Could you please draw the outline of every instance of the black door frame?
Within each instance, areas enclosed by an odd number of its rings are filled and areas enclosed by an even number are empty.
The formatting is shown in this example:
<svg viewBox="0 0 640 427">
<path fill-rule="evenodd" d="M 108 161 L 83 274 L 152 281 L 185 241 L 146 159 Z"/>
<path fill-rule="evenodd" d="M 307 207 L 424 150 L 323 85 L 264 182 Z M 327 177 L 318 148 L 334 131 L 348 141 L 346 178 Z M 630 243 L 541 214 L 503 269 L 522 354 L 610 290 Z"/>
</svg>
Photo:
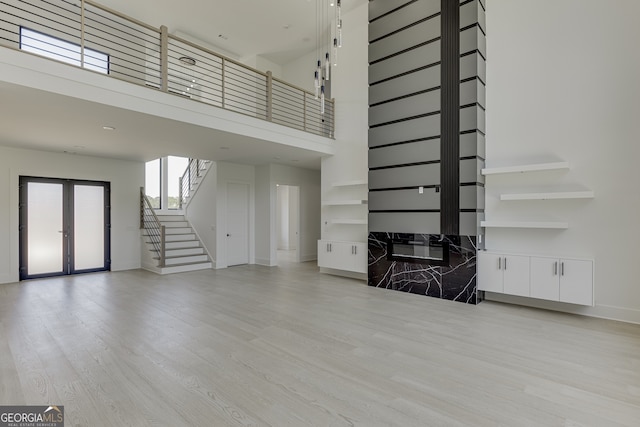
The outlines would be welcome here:
<svg viewBox="0 0 640 427">
<path fill-rule="evenodd" d="M 109 182 L 24 176 L 19 176 L 19 276 L 21 280 L 105 271 L 111 271 L 111 243 L 110 186 Z M 66 236 L 63 240 L 63 272 L 28 275 L 28 186 L 28 182 L 63 184 L 63 230 Z M 104 259 L 103 266 L 99 268 L 76 270 L 74 263 L 74 231 L 73 227 L 74 221 L 74 194 L 73 189 L 74 185 L 84 185 L 102 187 L 104 191 Z"/>
</svg>

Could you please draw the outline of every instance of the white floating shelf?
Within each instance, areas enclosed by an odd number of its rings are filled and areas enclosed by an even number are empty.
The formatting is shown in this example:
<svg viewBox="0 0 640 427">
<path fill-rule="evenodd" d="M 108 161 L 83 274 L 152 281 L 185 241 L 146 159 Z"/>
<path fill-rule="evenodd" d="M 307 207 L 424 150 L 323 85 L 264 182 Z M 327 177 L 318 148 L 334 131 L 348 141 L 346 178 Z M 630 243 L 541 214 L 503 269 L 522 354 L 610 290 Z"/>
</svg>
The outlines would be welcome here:
<svg viewBox="0 0 640 427">
<path fill-rule="evenodd" d="M 365 225 L 367 224 L 367 220 L 363 219 L 334 219 L 329 222 L 332 224 L 339 224 L 358 225 Z"/>
<path fill-rule="evenodd" d="M 482 175 L 504 174 L 509 173 L 519 173 L 552 170 L 569 169 L 570 167 L 569 162 L 555 162 L 553 163 L 548 163 L 534 164 L 514 166 L 493 168 L 485 168 L 481 170 Z"/>
<path fill-rule="evenodd" d="M 334 187 L 342 187 L 353 186 L 366 185 L 368 184 L 367 180 L 351 180 L 353 181 L 348 181 L 336 182 L 331 185 Z"/>
<path fill-rule="evenodd" d="M 502 228 L 527 228 L 550 229 L 568 229 L 568 222 L 544 222 L 510 221 L 481 221 L 481 227 Z"/>
<path fill-rule="evenodd" d="M 590 191 L 580 191 L 576 192 L 556 192 L 534 193 L 503 194 L 502 193 L 499 199 L 503 201 L 516 200 L 545 200 L 568 199 L 590 199 L 594 198 L 594 192 Z"/>
<path fill-rule="evenodd" d="M 331 206 L 352 205 L 364 205 L 368 204 L 368 200 L 337 200 L 335 201 L 326 201 L 322 202 L 322 205 Z"/>
</svg>

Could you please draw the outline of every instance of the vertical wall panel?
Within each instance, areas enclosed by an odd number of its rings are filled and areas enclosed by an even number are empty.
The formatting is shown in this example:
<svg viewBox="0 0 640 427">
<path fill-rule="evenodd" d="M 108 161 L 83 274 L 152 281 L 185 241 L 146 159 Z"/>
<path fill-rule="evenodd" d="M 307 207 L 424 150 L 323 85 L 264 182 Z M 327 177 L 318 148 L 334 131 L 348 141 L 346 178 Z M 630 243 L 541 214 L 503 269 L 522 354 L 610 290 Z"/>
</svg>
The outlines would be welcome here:
<svg viewBox="0 0 640 427">
<path fill-rule="evenodd" d="M 484 208 L 484 177 L 479 173 L 484 164 L 485 148 L 484 131 L 486 35 L 483 7 L 479 0 L 415 0 L 410 2 L 370 0 L 369 68 L 369 285 L 416 293 L 470 303 L 477 303 L 475 273 L 476 237 Z M 435 257 L 401 256 L 392 248 L 396 245 L 417 245 L 429 251 L 447 253 L 447 260 Z"/>
</svg>

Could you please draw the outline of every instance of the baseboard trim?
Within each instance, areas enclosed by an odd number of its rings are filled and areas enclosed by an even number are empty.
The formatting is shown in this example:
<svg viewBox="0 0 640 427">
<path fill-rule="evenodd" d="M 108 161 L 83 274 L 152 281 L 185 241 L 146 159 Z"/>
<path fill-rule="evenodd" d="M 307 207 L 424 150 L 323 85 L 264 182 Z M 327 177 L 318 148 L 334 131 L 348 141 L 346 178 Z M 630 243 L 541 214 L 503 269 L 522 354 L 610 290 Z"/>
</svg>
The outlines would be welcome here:
<svg viewBox="0 0 640 427">
<path fill-rule="evenodd" d="M 270 259 L 260 258 L 255 258 L 255 264 L 258 265 L 270 267 L 278 266 L 277 265 L 276 263 L 272 263 Z"/>
<path fill-rule="evenodd" d="M 367 273 L 360 273 L 342 270 L 339 270 L 321 267 L 320 269 L 320 273 L 328 274 L 338 276 L 350 278 L 360 280 L 367 281 L 368 277 Z"/>
<path fill-rule="evenodd" d="M 489 292 L 485 292 L 485 299 L 489 301 L 493 301 L 530 307 L 573 314 L 581 315 L 609 320 L 619 321 L 627 323 L 640 324 L 640 310 L 629 308 L 606 305 L 597 305 L 593 307 L 576 305 L 535 299 L 533 298 L 520 297 Z"/>
<path fill-rule="evenodd" d="M 301 254 L 300 257 L 300 262 L 305 262 L 316 261 L 317 259 L 317 254 L 315 253 L 311 254 Z"/>
</svg>

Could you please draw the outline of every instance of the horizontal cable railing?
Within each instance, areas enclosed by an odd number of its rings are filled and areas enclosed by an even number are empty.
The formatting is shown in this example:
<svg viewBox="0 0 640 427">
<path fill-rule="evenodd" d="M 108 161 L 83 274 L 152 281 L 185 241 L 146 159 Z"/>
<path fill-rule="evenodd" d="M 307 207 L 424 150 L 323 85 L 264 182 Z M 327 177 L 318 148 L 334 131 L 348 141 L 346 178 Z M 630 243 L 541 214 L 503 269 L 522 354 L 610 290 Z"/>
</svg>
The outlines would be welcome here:
<svg viewBox="0 0 640 427">
<path fill-rule="evenodd" d="M 168 34 L 166 27 L 156 28 L 89 0 L 5 0 L 0 2 L 0 45 L 33 53 L 133 83 L 163 91 L 171 94 L 303 131 L 330 138 L 334 138 L 335 106 L 333 100 L 322 101 L 309 92 L 273 77 L 270 72 L 261 72 L 179 37 Z"/>
<path fill-rule="evenodd" d="M 149 199 L 146 195 L 144 188 L 140 188 L 140 229 L 145 229 L 145 236 L 147 243 L 151 244 L 154 250 L 158 254 L 159 260 L 158 267 L 165 267 L 166 239 L 166 235 L 165 226 L 161 225 L 161 224 Z"/>
</svg>

